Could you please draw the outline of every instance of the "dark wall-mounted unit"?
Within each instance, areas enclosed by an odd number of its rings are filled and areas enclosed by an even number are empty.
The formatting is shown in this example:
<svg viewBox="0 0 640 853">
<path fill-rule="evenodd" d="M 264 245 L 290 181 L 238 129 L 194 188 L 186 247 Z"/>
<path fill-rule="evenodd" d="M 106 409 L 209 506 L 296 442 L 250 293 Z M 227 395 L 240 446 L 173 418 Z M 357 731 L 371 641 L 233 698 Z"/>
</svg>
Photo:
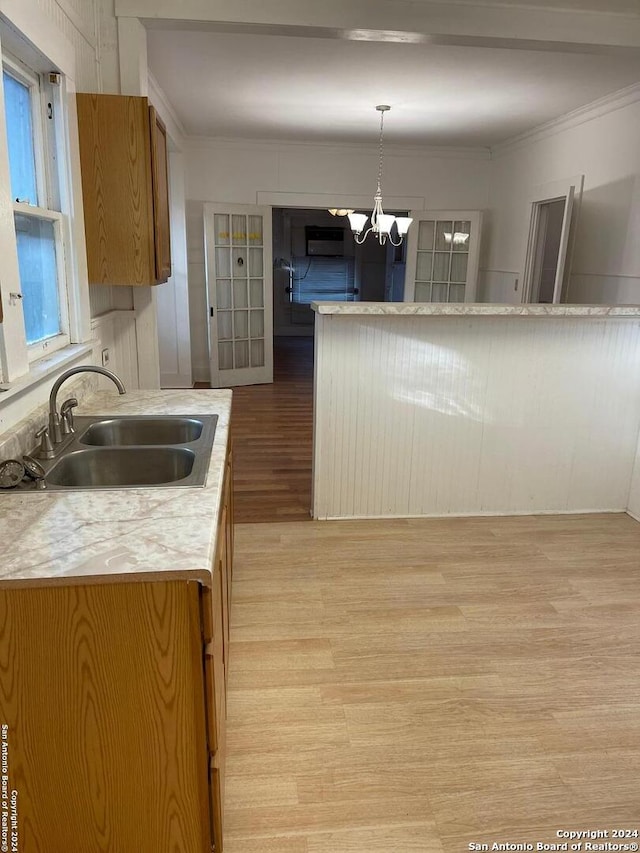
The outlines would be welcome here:
<svg viewBox="0 0 640 853">
<path fill-rule="evenodd" d="M 310 226 L 305 226 L 306 250 L 306 256 L 328 256 L 332 257 L 344 255 L 344 228 Z"/>
</svg>

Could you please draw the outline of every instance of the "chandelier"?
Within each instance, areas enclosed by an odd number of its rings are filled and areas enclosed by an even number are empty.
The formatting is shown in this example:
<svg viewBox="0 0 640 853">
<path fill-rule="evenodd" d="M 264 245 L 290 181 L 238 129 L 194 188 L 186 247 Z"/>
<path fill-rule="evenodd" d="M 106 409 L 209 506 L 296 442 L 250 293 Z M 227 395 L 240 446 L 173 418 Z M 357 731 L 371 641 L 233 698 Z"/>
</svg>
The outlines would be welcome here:
<svg viewBox="0 0 640 853">
<path fill-rule="evenodd" d="M 376 110 L 380 112 L 379 161 L 377 188 L 374 198 L 374 206 L 370 218 L 370 227 L 364 232 L 365 225 L 368 218 L 366 214 L 351 211 L 347 213 L 356 243 L 362 244 L 370 233 L 377 237 L 382 246 L 388 239 L 392 245 L 399 246 L 402 242 L 404 236 L 407 232 L 412 221 L 412 217 L 397 217 L 384 213 L 382 203 L 382 195 L 381 184 L 383 168 L 383 135 L 384 113 L 390 110 L 390 105 L 377 105 Z M 398 239 L 394 240 L 391 232 L 395 223 Z"/>
</svg>

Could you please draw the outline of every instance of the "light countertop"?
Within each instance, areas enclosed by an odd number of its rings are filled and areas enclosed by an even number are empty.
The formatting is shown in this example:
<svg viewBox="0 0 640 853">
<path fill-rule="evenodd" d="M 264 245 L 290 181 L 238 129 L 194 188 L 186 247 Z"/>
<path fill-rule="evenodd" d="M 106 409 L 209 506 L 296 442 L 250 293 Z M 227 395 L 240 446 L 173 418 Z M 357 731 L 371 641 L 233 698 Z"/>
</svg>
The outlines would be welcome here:
<svg viewBox="0 0 640 853">
<path fill-rule="evenodd" d="M 360 316 L 408 316 L 514 316 L 560 318 L 565 317 L 604 318 L 608 317 L 623 318 L 640 318 L 640 305 L 620 305 L 534 304 L 450 303 L 374 302 L 312 302 L 311 306 L 316 313 L 320 314 Z"/>
<path fill-rule="evenodd" d="M 100 582 L 120 580 L 192 579 L 210 585 L 230 423 L 231 392 L 227 390 L 199 390 L 179 389 L 168 391 L 134 391 L 121 396 L 111 391 L 101 391 L 90 397 L 77 413 L 83 415 L 218 414 L 216 432 L 205 486 L 61 492 L 0 492 L 0 584 L 19 585 Z"/>
</svg>

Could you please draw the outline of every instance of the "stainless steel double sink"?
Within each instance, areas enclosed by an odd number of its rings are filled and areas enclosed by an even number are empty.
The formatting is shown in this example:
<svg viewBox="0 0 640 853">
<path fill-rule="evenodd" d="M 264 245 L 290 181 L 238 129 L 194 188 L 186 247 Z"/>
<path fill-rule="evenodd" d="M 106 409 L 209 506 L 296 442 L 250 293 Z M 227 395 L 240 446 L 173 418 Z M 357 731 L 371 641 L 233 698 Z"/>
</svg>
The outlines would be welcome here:
<svg viewBox="0 0 640 853">
<path fill-rule="evenodd" d="M 205 484 L 216 429 L 217 415 L 175 415 L 171 416 L 136 416 L 98 417 L 76 416 L 74 423 L 75 433 L 67 437 L 56 448 L 56 458 L 51 460 L 39 460 L 45 469 L 46 490 L 109 489 L 160 487 L 191 487 Z"/>
</svg>

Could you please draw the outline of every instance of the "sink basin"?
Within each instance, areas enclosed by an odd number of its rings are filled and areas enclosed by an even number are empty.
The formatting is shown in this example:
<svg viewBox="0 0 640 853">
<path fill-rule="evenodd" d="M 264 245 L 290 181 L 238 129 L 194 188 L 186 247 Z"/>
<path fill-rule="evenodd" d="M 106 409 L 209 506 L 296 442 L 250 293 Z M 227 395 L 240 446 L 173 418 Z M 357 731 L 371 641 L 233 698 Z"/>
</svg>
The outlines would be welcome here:
<svg viewBox="0 0 640 853">
<path fill-rule="evenodd" d="M 218 418 L 216 414 L 150 415 L 119 415 L 115 416 L 105 415 L 79 415 L 74 418 L 75 431 L 65 436 L 56 449 L 55 459 L 39 459 L 45 473 L 44 488 L 51 491 L 169 487 L 202 487 L 206 484 Z M 36 491 L 36 483 L 26 477 L 17 487 L 21 491 Z"/>
<path fill-rule="evenodd" d="M 128 418 L 111 418 L 93 422 L 79 438 L 81 444 L 94 446 L 167 445 L 187 444 L 199 440 L 203 430 L 203 422 L 196 418 L 174 417 L 130 417 Z"/>
<path fill-rule="evenodd" d="M 64 488 L 93 488 L 141 487 L 173 484 L 188 477 L 191 473 L 194 465 L 195 455 L 191 449 L 176 447 L 139 447 L 133 448 L 114 447 L 97 450 L 76 450 L 65 455 L 55 464 L 47 474 L 47 484 Z"/>
</svg>

